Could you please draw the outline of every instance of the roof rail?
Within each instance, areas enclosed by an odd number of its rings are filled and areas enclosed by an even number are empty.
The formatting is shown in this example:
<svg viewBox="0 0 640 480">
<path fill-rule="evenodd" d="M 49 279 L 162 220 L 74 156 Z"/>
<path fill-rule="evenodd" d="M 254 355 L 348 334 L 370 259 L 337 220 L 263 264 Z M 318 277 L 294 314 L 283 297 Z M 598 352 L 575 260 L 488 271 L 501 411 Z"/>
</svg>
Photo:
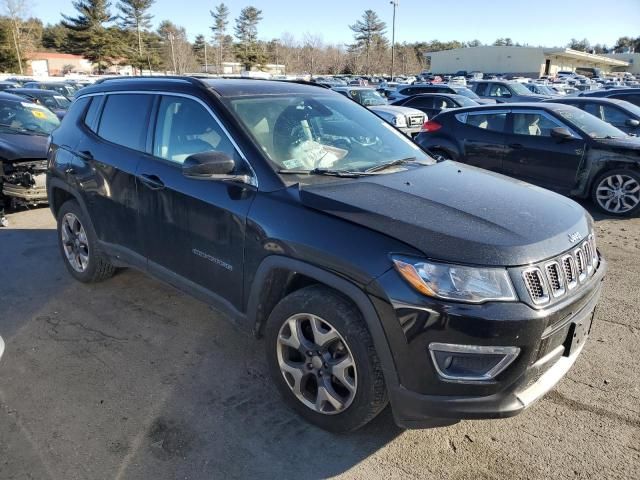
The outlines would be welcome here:
<svg viewBox="0 0 640 480">
<path fill-rule="evenodd" d="M 115 76 L 103 78 L 98 79 L 94 84 L 101 84 L 106 82 L 119 81 L 130 81 L 153 80 L 178 80 L 197 85 L 201 86 L 203 84 L 201 80 L 197 78 L 188 76 L 171 75 L 163 76 L 145 75 L 147 76 Z"/>
<path fill-rule="evenodd" d="M 313 86 L 321 88 L 330 89 L 331 87 L 304 80 L 300 80 L 296 79 L 297 80 L 277 79 L 271 79 L 256 77 L 246 77 L 228 76 L 216 77 L 218 78 L 227 79 L 242 80 L 265 81 L 270 81 L 288 83 L 295 83 L 297 84 Z"/>
</svg>

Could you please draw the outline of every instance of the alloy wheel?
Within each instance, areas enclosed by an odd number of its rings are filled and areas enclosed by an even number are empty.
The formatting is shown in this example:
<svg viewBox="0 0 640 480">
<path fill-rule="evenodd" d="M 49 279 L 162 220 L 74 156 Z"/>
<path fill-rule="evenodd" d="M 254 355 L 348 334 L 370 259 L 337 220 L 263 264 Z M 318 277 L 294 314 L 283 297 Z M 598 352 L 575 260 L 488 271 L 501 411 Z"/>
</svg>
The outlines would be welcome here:
<svg viewBox="0 0 640 480">
<path fill-rule="evenodd" d="M 599 205 L 605 210 L 612 213 L 619 214 L 627 212 L 636 207 L 640 202 L 640 185 L 636 179 L 631 176 L 620 173 L 608 176 L 601 180 L 596 189 L 596 198 Z"/>
<path fill-rule="evenodd" d="M 277 345 L 277 359 L 282 375 L 294 395 L 306 406 L 316 412 L 328 415 L 337 414 L 347 409 L 353 401 L 357 390 L 357 375 L 354 357 L 342 335 L 327 321 L 315 315 L 300 313 L 292 316 L 285 321 L 279 331 Z"/>
<path fill-rule="evenodd" d="M 79 273 L 83 273 L 86 269 L 88 265 L 90 251 L 87 236 L 84 228 L 77 216 L 72 213 L 66 213 L 62 219 L 61 226 L 61 237 L 63 249 L 67 260 L 73 269 Z"/>
</svg>

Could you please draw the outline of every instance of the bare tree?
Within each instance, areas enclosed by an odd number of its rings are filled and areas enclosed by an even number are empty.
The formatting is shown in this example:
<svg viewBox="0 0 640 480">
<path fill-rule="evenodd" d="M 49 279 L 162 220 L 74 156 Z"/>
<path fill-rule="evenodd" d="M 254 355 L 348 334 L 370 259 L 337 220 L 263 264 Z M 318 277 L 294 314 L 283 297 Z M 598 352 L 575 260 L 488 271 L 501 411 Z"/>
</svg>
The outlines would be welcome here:
<svg viewBox="0 0 640 480">
<path fill-rule="evenodd" d="M 20 46 L 22 38 L 22 26 L 27 15 L 29 8 L 28 0 L 2 0 L 5 12 L 10 21 L 11 27 L 12 38 L 19 67 L 20 75 L 24 74 L 23 63 L 23 58 Z"/>
</svg>

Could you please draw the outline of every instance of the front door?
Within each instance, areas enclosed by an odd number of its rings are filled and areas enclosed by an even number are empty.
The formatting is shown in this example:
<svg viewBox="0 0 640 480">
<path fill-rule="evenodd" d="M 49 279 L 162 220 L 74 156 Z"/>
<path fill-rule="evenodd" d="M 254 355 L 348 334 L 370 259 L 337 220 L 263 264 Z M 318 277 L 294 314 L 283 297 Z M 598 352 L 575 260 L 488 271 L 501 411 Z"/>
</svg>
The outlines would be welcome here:
<svg viewBox="0 0 640 480">
<path fill-rule="evenodd" d="M 559 139 L 551 135 L 551 130 L 555 128 L 567 128 L 571 131 L 569 127 L 547 113 L 540 111 L 516 111 L 512 111 L 509 131 L 506 136 L 506 152 L 504 166 L 506 174 L 525 181 L 566 194 L 576 187 L 577 181 L 577 173 L 585 151 L 585 142 L 575 131 L 573 139 Z"/>
<path fill-rule="evenodd" d="M 140 201 L 140 229 L 144 236 L 149 269 L 167 280 L 211 293 L 239 308 L 242 301 L 242 280 L 246 217 L 256 190 L 250 186 L 211 180 L 198 180 L 185 177 L 182 173 L 182 164 L 190 155 L 207 151 L 221 151 L 236 159 L 239 166 L 239 174 L 250 173 L 249 169 L 208 107 L 197 99 L 183 96 L 163 95 L 158 102 L 153 147 L 153 155 L 139 162 L 137 173 Z"/>
</svg>

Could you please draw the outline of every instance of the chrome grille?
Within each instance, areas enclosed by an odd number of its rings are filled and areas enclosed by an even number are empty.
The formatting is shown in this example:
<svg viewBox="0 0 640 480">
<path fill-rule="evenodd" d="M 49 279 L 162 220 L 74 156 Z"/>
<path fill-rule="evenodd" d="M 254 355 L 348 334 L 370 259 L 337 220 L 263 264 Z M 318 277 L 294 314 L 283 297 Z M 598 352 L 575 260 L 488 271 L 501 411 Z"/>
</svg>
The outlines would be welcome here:
<svg viewBox="0 0 640 480">
<path fill-rule="evenodd" d="M 424 116 L 418 115 L 411 115 L 407 117 L 407 123 L 409 127 L 415 127 L 422 126 L 424 122 Z"/>
<path fill-rule="evenodd" d="M 585 284 L 598 268 L 599 260 L 596 245 L 595 236 L 591 234 L 571 252 L 564 254 L 542 264 L 525 268 L 522 272 L 523 281 L 533 303 L 537 305 L 542 305 L 563 296 L 580 285 Z"/>
<path fill-rule="evenodd" d="M 565 293 L 564 276 L 559 264 L 559 263 L 554 261 L 546 264 L 545 269 L 549 286 L 552 294 L 555 297 L 559 297 Z"/>
<path fill-rule="evenodd" d="M 539 304 L 545 303 L 549 301 L 549 297 L 543 275 L 540 269 L 536 267 L 525 270 L 523 273 L 523 277 L 529 293 L 534 303 Z"/>
<path fill-rule="evenodd" d="M 572 255 L 564 255 L 561 260 L 566 283 L 566 287 L 570 290 L 574 288 L 577 284 L 577 275 L 575 263 L 574 259 Z"/>
</svg>

